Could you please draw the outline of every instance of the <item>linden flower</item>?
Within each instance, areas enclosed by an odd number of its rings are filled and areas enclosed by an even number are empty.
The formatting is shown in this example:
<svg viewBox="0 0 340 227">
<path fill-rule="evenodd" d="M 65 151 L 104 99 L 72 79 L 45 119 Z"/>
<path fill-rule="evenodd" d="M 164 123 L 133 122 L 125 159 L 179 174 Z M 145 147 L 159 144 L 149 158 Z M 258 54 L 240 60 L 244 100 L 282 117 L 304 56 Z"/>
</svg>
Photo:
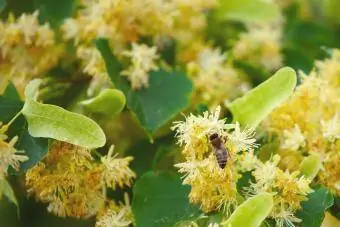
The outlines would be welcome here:
<svg viewBox="0 0 340 227">
<path fill-rule="evenodd" d="M 178 143 L 185 146 L 183 152 L 186 156 L 201 157 L 208 151 L 210 144 L 209 146 L 208 136 L 216 132 L 219 135 L 225 135 L 225 129 L 227 126 L 224 120 L 220 120 L 219 118 L 221 107 L 217 106 L 214 112 L 205 111 L 202 116 L 196 116 L 192 114 L 187 117 L 185 121 L 174 122 L 172 129 L 176 131 L 176 136 L 178 139 Z"/>
<path fill-rule="evenodd" d="M 19 170 L 19 166 L 21 162 L 24 162 L 28 160 L 28 157 L 24 155 L 24 151 L 17 151 L 14 147 L 14 146 L 18 139 L 18 137 L 13 137 L 9 142 L 9 143 L 6 142 L 1 139 L 0 142 L 0 178 L 2 178 L 7 175 L 7 171 L 10 166 L 17 170 Z"/>
<path fill-rule="evenodd" d="M 221 209 L 228 213 L 236 206 L 236 196 L 237 190 L 236 188 L 237 174 L 230 161 L 224 169 L 221 169 L 218 165 L 214 154 L 210 154 L 208 158 L 201 160 L 194 160 L 192 161 L 188 160 L 184 163 L 180 163 L 175 165 L 179 170 L 180 173 L 184 174 L 183 180 L 183 184 L 190 185 L 191 189 L 189 196 L 190 203 L 199 204 L 201 208 L 204 212 L 208 212 Z"/>
<path fill-rule="evenodd" d="M 202 116 L 196 116 L 192 114 L 186 118 L 185 122 L 175 122 L 175 126 L 171 129 L 175 130 L 179 145 L 184 145 L 183 154 L 186 161 L 175 165 L 183 176 L 183 183 L 191 186 L 189 197 L 191 203 L 200 204 L 201 208 L 204 212 L 208 212 L 221 209 L 228 213 L 236 204 L 236 193 L 237 195 L 236 183 L 238 178 L 237 169 L 234 165 L 234 161 L 238 159 L 236 156 L 239 151 L 245 151 L 248 147 L 253 145 L 255 141 L 250 136 L 254 134 L 246 131 L 240 131 L 238 124 L 226 124 L 224 120 L 219 120 L 220 110 L 219 106 L 212 112 L 205 111 Z M 221 138 L 225 147 L 228 151 L 230 157 L 224 169 L 219 166 L 208 138 L 212 133 L 217 133 Z M 235 128 L 234 137 L 232 137 L 228 130 Z M 234 138 L 232 143 L 227 142 L 222 138 Z M 246 149 L 244 150 L 236 150 L 238 149 Z"/>
<path fill-rule="evenodd" d="M 293 129 L 289 130 L 284 130 L 283 133 L 283 141 L 280 145 L 281 149 L 285 149 L 298 150 L 300 146 L 301 147 L 304 147 L 305 145 L 305 138 L 303 134 L 302 134 L 299 126 L 298 125 L 294 125 L 296 126 Z"/>
<path fill-rule="evenodd" d="M 133 157 L 117 158 L 115 157 L 119 154 L 114 155 L 114 148 L 115 147 L 111 146 L 107 155 L 102 157 L 101 161 L 105 168 L 104 171 L 104 179 L 106 183 L 106 185 L 112 188 L 113 189 L 115 189 L 117 184 L 119 187 L 123 187 L 124 185 L 131 186 L 132 180 L 132 179 L 136 177 L 136 175 L 129 167 L 130 162 L 133 160 Z"/>
<path fill-rule="evenodd" d="M 226 102 L 227 100 L 231 100 L 244 93 L 249 89 L 243 89 L 248 83 L 243 79 L 238 71 L 226 63 L 226 54 L 222 54 L 219 49 L 204 48 L 200 53 L 197 60 L 189 63 L 188 68 L 189 73 L 193 80 L 195 84 L 196 89 L 196 96 L 197 96 L 210 104 L 215 105 Z"/>
<path fill-rule="evenodd" d="M 250 151 L 257 147 L 256 140 L 254 137 L 255 133 L 254 129 L 250 128 L 246 128 L 242 131 L 241 132 L 240 126 L 238 122 L 236 122 L 234 130 L 229 137 L 230 142 L 236 147 L 236 150 L 241 151 Z"/>
<path fill-rule="evenodd" d="M 303 177 L 299 177 L 300 173 L 296 171 L 297 172 L 290 173 L 287 171 L 283 171 L 277 167 L 280 160 L 280 156 L 276 155 L 273 158 L 265 163 L 261 163 L 255 168 L 253 175 L 255 179 L 255 183 L 254 183 L 247 189 L 249 194 L 256 194 L 263 192 L 273 193 L 274 197 L 274 206 L 269 216 L 275 219 L 278 227 L 284 226 L 285 223 L 293 225 L 293 222 L 299 222 L 300 220 L 293 215 L 297 210 L 301 209 L 301 202 L 307 200 L 307 195 L 313 191 L 309 186 L 311 181 Z"/>
<path fill-rule="evenodd" d="M 125 204 L 120 204 L 118 205 L 112 201 L 111 200 L 108 206 L 108 207 L 101 212 L 100 212 L 98 216 L 97 215 L 96 227 L 109 227 L 114 226 L 121 227 L 130 226 L 133 222 L 133 217 L 131 207 L 129 203 L 129 199 L 127 194 L 125 194 L 124 197 L 125 200 Z"/>
<path fill-rule="evenodd" d="M 108 77 L 108 74 L 107 74 L 105 62 L 97 48 L 93 47 L 91 47 L 79 46 L 77 50 L 77 56 L 82 60 L 84 69 L 83 68 L 83 72 L 88 73 L 89 75 L 101 77 Z"/>
<path fill-rule="evenodd" d="M 331 190 L 331 192 L 337 195 L 338 196 L 340 196 L 340 166 L 339 164 L 340 160 L 340 156 L 339 152 L 340 148 L 340 141 L 338 141 L 332 146 L 331 150 L 327 155 L 323 163 L 323 167 L 319 173 L 318 178 L 319 182 L 321 183 Z"/>
<path fill-rule="evenodd" d="M 39 75 L 47 71 L 56 65 L 63 52 L 63 46 L 55 44 L 55 33 L 50 27 L 48 23 L 40 25 L 38 18 L 38 10 L 32 14 L 22 14 L 19 18 L 15 19 L 13 14 L 10 14 L 6 22 L 0 22 L 0 73 L 1 77 L 4 77 L 4 81 L 12 79 L 16 86 L 19 90 L 23 89 L 25 80 Z"/>
<path fill-rule="evenodd" d="M 238 169 L 240 172 L 244 172 L 251 171 L 256 168 L 257 165 L 259 165 L 260 161 L 255 155 L 253 150 L 250 150 L 252 151 L 242 153 L 241 155 L 237 156 L 238 157 L 237 164 Z"/>
<path fill-rule="evenodd" d="M 132 50 L 123 52 L 123 55 L 130 58 L 132 65 L 128 69 L 124 70 L 121 74 L 127 77 L 130 82 L 133 89 L 138 89 L 142 87 L 147 87 L 148 85 L 149 76 L 148 73 L 153 70 L 157 70 L 158 67 L 155 61 L 159 58 L 156 47 L 149 47 L 143 44 L 139 45 L 135 43 L 132 44 Z"/>
<path fill-rule="evenodd" d="M 340 85 L 340 80 L 339 76 L 340 70 L 340 50 L 334 49 L 336 50 L 333 50 L 332 56 L 330 59 L 326 59 L 323 61 L 317 61 L 316 64 L 319 70 L 320 76 L 326 80 L 329 81 L 330 84 L 335 87 L 339 87 Z"/>
<path fill-rule="evenodd" d="M 270 25 L 260 26 L 253 25 L 249 26 L 248 33 L 242 33 L 239 40 L 235 45 L 233 49 L 233 54 L 236 59 L 248 61 L 252 63 L 261 65 L 265 68 L 270 71 L 274 70 L 278 68 L 282 65 L 282 57 L 280 51 L 281 28 Z"/>
<path fill-rule="evenodd" d="M 328 121 L 324 121 L 322 120 L 321 122 L 323 134 L 325 138 L 331 140 L 329 141 L 333 141 L 339 139 L 340 139 L 340 116 L 337 112 L 332 119 Z"/>
<path fill-rule="evenodd" d="M 131 179 L 135 175 L 128 168 L 129 159 L 114 159 L 112 156 L 112 148 L 108 155 L 102 158 L 102 163 L 98 163 L 93 160 L 88 150 L 86 149 L 62 142 L 53 142 L 48 153 L 47 157 L 31 169 L 26 174 L 26 185 L 28 193 L 35 195 L 36 199 L 40 201 L 48 204 L 48 211 L 62 217 L 69 216 L 79 218 L 87 218 L 95 215 L 102 210 L 105 205 L 106 199 L 105 191 L 107 185 L 114 188 L 116 184 L 121 185 L 130 185 Z"/>
</svg>

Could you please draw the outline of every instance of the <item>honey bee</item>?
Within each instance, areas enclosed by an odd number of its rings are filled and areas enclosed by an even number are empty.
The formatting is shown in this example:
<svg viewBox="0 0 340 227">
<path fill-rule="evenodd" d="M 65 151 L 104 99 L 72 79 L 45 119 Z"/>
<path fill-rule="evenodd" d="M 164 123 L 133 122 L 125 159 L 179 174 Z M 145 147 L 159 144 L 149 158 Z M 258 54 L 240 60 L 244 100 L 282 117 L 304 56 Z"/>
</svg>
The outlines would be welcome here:
<svg viewBox="0 0 340 227">
<path fill-rule="evenodd" d="M 216 159 L 218 164 L 221 169 L 224 169 L 230 156 L 229 155 L 228 151 L 225 147 L 222 140 L 217 133 L 216 133 L 209 135 L 210 144 L 212 145 Z"/>
</svg>

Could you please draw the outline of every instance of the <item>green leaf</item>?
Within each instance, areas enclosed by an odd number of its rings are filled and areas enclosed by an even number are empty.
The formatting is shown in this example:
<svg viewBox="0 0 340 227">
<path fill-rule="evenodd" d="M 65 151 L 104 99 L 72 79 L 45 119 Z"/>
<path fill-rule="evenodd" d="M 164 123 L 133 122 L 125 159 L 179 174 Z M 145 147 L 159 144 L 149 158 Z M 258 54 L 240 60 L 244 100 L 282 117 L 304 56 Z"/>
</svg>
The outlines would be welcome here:
<svg viewBox="0 0 340 227">
<path fill-rule="evenodd" d="M 131 90 L 125 78 L 120 75 L 121 66 L 116 58 L 111 51 L 107 40 L 100 39 L 96 41 L 97 48 L 99 49 L 106 63 L 106 67 L 111 79 L 117 88 L 121 89 L 127 98 L 127 105 L 130 110 L 134 112 L 139 122 L 150 135 L 152 133 L 168 122 L 185 108 L 189 105 L 189 97 L 193 88 L 191 81 L 184 73 L 177 71 L 173 71 L 169 72 L 164 70 L 155 71 L 150 73 L 148 88 L 141 89 L 136 91 Z"/>
<path fill-rule="evenodd" d="M 21 101 L 14 100 L 7 98 L 3 96 L 0 96 L 0 122 L 4 123 L 4 124 L 9 122 L 22 108 L 23 104 Z"/>
<path fill-rule="evenodd" d="M 98 113 L 107 115 L 112 116 L 118 115 L 123 109 L 125 105 L 126 101 L 124 94 L 119 90 L 115 89 L 105 89 L 97 96 L 91 99 L 83 101 L 80 104 L 87 110 L 94 113 Z"/>
<path fill-rule="evenodd" d="M 278 6 L 273 2 L 267 2 L 260 0 L 220 0 L 220 4 L 216 11 L 217 16 L 222 19 L 231 20 L 235 20 L 245 22 L 267 22 L 275 20 L 279 18 L 280 12 Z"/>
<path fill-rule="evenodd" d="M 273 76 L 250 91 L 242 97 L 235 100 L 228 106 L 233 116 L 233 121 L 237 121 L 243 126 L 256 127 L 273 109 L 277 107 L 283 102 L 288 99 L 293 92 L 296 85 L 297 79 L 296 74 L 294 70 L 288 67 L 284 67 L 276 72 Z"/>
<path fill-rule="evenodd" d="M 192 89 L 192 83 L 183 72 L 167 72 L 163 70 L 159 71 L 150 73 L 149 84 L 149 88 L 136 91 L 130 91 L 128 98 L 128 106 L 136 115 L 142 126 L 149 132 L 153 132 L 155 131 L 168 122 L 185 108 L 189 105 L 189 99 Z"/>
<path fill-rule="evenodd" d="M 97 123 L 81 114 L 70 112 L 60 107 L 52 105 L 39 103 L 30 97 L 37 97 L 37 90 L 40 80 L 32 80 L 27 86 L 25 91 L 26 101 L 22 111 L 28 122 L 28 132 L 34 137 L 52 138 L 58 140 L 66 142 L 87 148 L 96 148 L 104 146 L 106 141 L 105 134 Z"/>
<path fill-rule="evenodd" d="M 300 166 L 300 170 L 303 175 L 308 178 L 312 180 L 314 179 L 322 167 L 322 162 L 321 157 L 317 154 L 313 154 L 305 158 L 304 159 L 301 163 Z"/>
<path fill-rule="evenodd" d="M 228 226 L 237 227 L 241 226 L 244 227 L 257 227 L 261 225 L 261 224 L 269 214 L 272 209 L 274 204 L 272 195 L 268 193 L 261 193 L 248 199 L 239 206 L 233 213 L 227 221 L 221 223 L 221 226 L 230 227 Z"/>
<path fill-rule="evenodd" d="M 8 84 L 6 89 L 3 95 L 1 96 L 11 99 L 16 100 L 20 100 L 20 97 L 13 83 L 9 82 L 9 84 Z"/>
<path fill-rule="evenodd" d="M 189 203 L 188 196 L 190 189 L 188 186 L 182 185 L 181 179 L 176 175 L 172 175 L 165 173 L 157 174 L 152 172 L 148 172 L 141 177 L 135 184 L 133 190 L 134 195 L 132 205 L 132 210 L 135 217 L 137 226 L 159 227 L 168 226 L 173 226 L 178 222 L 184 220 L 194 219 L 198 217 L 200 213 L 198 207 L 194 206 Z"/>
<path fill-rule="evenodd" d="M 4 195 L 12 202 L 18 207 L 18 202 L 16 198 L 13 190 L 11 186 L 6 179 L 2 178 L 4 179 L 0 179 L 0 201 L 3 195 Z"/>
<path fill-rule="evenodd" d="M 59 1 L 53 0 L 34 0 L 34 4 L 36 9 L 39 10 L 40 18 L 43 22 L 48 22 L 52 25 L 51 26 L 56 28 L 61 25 L 64 19 L 70 17 L 72 17 L 72 15 L 75 9 L 76 9 L 77 1 L 71 0 L 57 0 Z"/>
<path fill-rule="evenodd" d="M 23 116 L 19 116 L 10 126 L 7 135 L 11 138 L 18 135 L 18 140 L 14 147 L 18 150 L 24 150 L 26 156 L 30 159 L 25 162 L 21 163 L 20 165 L 19 174 L 26 171 L 37 163 L 45 156 L 48 151 L 48 140 L 43 138 L 35 138 L 31 136 L 28 132 L 28 127 L 27 122 Z M 23 102 L 11 99 L 4 97 L 0 97 L 0 122 L 7 123 L 21 110 L 23 106 Z M 10 174 L 17 174 L 18 172 L 10 168 Z"/>
<path fill-rule="evenodd" d="M 327 188 L 322 187 L 317 189 L 312 193 L 308 195 L 308 200 L 301 203 L 302 207 L 302 210 L 301 210 L 296 213 L 296 217 L 302 220 L 299 224 L 300 227 L 319 227 L 324 219 L 325 213 L 326 210 L 333 205 L 334 201 L 332 194 L 331 194 Z"/>
</svg>

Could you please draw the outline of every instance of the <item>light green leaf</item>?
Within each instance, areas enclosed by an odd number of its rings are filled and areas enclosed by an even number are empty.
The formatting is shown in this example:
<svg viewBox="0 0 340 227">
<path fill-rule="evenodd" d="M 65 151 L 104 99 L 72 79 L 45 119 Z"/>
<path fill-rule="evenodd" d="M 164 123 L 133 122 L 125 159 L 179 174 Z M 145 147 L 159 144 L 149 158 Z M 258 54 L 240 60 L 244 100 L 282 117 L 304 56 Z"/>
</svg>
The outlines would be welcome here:
<svg viewBox="0 0 340 227">
<path fill-rule="evenodd" d="M 105 134 L 97 123 L 83 115 L 70 112 L 60 107 L 52 105 L 38 103 L 29 97 L 37 97 L 37 89 L 39 86 L 39 80 L 34 80 L 28 84 L 25 91 L 26 99 L 22 112 L 28 122 L 28 132 L 34 137 L 52 138 L 58 140 L 66 142 L 87 148 L 96 148 L 104 146 L 106 141 Z"/>
<path fill-rule="evenodd" d="M 269 214 L 273 207 L 273 196 L 268 193 L 261 193 L 248 199 L 239 206 L 233 213 L 229 219 L 221 224 L 221 226 L 226 227 L 240 227 L 238 226 L 247 227 L 257 227 L 261 225 L 261 224 Z"/>
<path fill-rule="evenodd" d="M 242 97 L 237 99 L 228 106 L 233 116 L 233 121 L 237 121 L 243 126 L 256 127 L 273 109 L 277 107 L 283 102 L 288 99 L 293 92 L 296 85 L 297 79 L 296 74 L 294 70 L 288 67 L 284 67 L 276 72 L 273 76 L 250 91 Z"/>
<path fill-rule="evenodd" d="M 328 208 L 332 206 L 334 202 L 333 196 L 332 195 L 327 188 L 322 187 L 317 189 L 316 189 L 313 193 L 309 194 L 308 199 L 309 200 L 301 202 L 302 210 L 298 211 L 296 215 L 297 218 L 301 219 L 301 222 L 299 224 L 300 227 L 320 227 L 321 224 L 325 216 L 325 212 Z"/>
<path fill-rule="evenodd" d="M 280 11 L 276 3 L 272 2 L 266 2 L 262 0 L 220 0 L 220 4 L 216 11 L 216 14 L 218 18 L 230 20 L 235 20 L 245 22 L 267 22 L 277 20 L 280 16 Z"/>
<path fill-rule="evenodd" d="M 0 179 L 0 201 L 3 195 L 4 195 L 12 202 L 18 207 L 18 202 L 16 198 L 13 190 L 11 186 L 6 179 L 2 178 L 4 179 Z"/>
<path fill-rule="evenodd" d="M 305 158 L 304 159 L 301 163 L 300 166 L 300 171 L 302 172 L 304 176 L 312 180 L 315 178 L 322 166 L 322 164 L 321 157 L 317 154 L 313 154 Z"/>
<path fill-rule="evenodd" d="M 135 184 L 133 190 L 133 195 L 132 209 L 136 222 L 136 226 L 160 227 L 167 226 L 173 226 L 180 221 L 192 219 L 191 220 L 196 219 L 200 214 L 199 208 L 190 204 L 188 197 L 190 187 L 183 185 L 179 176 L 163 173 L 157 174 L 152 172 L 148 172 L 141 177 Z"/>
<path fill-rule="evenodd" d="M 114 89 L 105 89 L 97 96 L 91 99 L 83 101 L 80 104 L 87 110 L 91 112 L 96 113 L 104 114 L 110 116 L 114 116 L 119 114 L 123 109 L 126 103 L 126 100 L 124 94 L 120 90 Z"/>
</svg>

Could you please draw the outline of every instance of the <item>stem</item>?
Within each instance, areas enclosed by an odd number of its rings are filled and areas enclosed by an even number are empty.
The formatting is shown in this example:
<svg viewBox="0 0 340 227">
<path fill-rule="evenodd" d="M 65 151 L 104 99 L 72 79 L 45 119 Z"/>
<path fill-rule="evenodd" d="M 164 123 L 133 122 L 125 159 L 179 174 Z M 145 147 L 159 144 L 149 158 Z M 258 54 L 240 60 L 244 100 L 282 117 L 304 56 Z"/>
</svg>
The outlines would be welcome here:
<svg viewBox="0 0 340 227">
<path fill-rule="evenodd" d="M 8 127 L 21 115 L 22 111 L 21 109 L 10 121 L 10 122 L 5 125 Z"/>
</svg>

